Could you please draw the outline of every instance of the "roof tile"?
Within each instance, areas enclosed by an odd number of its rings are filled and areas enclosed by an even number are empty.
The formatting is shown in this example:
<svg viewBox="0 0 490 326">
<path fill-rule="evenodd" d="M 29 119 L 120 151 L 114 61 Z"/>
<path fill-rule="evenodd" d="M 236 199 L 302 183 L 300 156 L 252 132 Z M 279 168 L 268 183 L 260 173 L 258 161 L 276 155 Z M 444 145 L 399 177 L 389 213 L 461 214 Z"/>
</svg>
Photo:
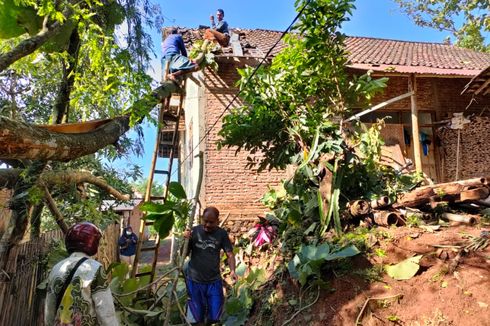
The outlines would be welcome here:
<svg viewBox="0 0 490 326">
<path fill-rule="evenodd" d="M 403 41 L 365 37 L 347 37 L 345 41 L 349 64 L 353 68 L 391 71 L 427 74 L 454 75 L 466 75 L 473 76 L 490 65 L 490 54 L 438 43 Z M 233 29 L 232 33 L 239 33 L 239 39 L 243 49 L 244 56 L 263 57 L 281 36 L 282 32 L 262 29 Z M 195 39 L 197 35 L 202 34 L 204 30 L 189 30 L 192 37 L 183 37 L 191 42 Z M 286 46 L 281 42 L 272 50 L 271 55 L 275 55 Z M 224 53 L 232 56 L 232 48 L 225 48 Z"/>
</svg>

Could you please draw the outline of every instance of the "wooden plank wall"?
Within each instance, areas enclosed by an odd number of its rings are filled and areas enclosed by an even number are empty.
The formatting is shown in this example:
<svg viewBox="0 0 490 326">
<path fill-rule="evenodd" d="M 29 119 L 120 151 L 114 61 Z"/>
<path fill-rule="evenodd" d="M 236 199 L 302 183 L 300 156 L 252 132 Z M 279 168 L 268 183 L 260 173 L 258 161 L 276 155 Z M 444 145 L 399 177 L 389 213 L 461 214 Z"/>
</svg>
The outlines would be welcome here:
<svg viewBox="0 0 490 326">
<path fill-rule="evenodd" d="M 43 234 L 38 238 L 22 243 L 12 248 L 4 271 L 0 271 L 0 305 L 0 325 L 11 326 L 20 326 L 43 325 L 44 299 L 44 292 L 36 288 L 48 276 L 48 272 L 43 261 L 49 249 L 49 245 L 52 239 L 62 239 L 63 235 L 61 231 L 53 231 Z M 106 268 L 113 262 L 118 261 L 118 250 L 117 241 L 119 234 L 119 227 L 116 223 L 106 228 L 99 249 L 96 259 L 103 263 Z"/>
</svg>

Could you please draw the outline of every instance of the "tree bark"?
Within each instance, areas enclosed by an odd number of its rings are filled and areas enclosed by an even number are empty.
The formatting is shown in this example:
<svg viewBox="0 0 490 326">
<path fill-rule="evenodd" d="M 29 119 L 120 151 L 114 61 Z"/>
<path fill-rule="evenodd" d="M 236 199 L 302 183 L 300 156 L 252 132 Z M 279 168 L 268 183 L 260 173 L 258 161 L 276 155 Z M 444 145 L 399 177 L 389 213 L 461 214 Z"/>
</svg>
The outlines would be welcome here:
<svg viewBox="0 0 490 326">
<path fill-rule="evenodd" d="M 4 117 L 0 117 L 0 159 L 6 158 L 11 159 L 32 159 L 44 161 L 50 160 L 57 161 L 67 161 L 94 153 L 100 149 L 116 142 L 125 132 L 129 130 L 129 116 L 121 116 L 114 119 L 102 126 L 89 133 L 73 134 L 67 134 L 52 132 L 43 128 L 30 125 L 19 121 L 15 121 Z"/>
<path fill-rule="evenodd" d="M 16 61 L 32 53 L 40 47 L 52 37 L 56 35 L 60 31 L 63 26 L 69 22 L 69 19 L 65 19 L 65 23 L 56 22 L 52 24 L 49 28 L 43 28 L 38 34 L 19 43 L 15 48 L 8 52 L 0 55 L 0 72 L 7 68 L 9 66 Z"/>
<path fill-rule="evenodd" d="M 45 193 L 45 200 L 46 204 L 53 216 L 56 222 L 64 234 L 66 234 L 68 230 L 68 227 L 66 223 L 62 214 L 57 207 L 55 202 L 50 193 L 48 188 L 44 185 L 43 189 Z"/>
<path fill-rule="evenodd" d="M 55 132 L 51 131 L 47 128 L 32 125 L 0 116 L 0 160 L 5 159 L 32 159 L 44 161 L 50 160 L 55 161 L 69 161 L 90 154 L 92 154 L 103 148 L 116 142 L 123 134 L 129 130 L 130 124 L 130 115 L 124 115 L 112 119 L 90 132 L 71 134 Z M 162 99 L 179 90 L 178 86 L 172 82 L 166 82 L 151 93 L 135 103 L 131 109 L 138 118 L 134 123 L 140 123 L 149 111 Z"/>
<path fill-rule="evenodd" d="M 117 199 L 125 201 L 130 200 L 130 195 L 126 194 L 123 194 L 111 186 L 103 179 L 95 176 L 88 172 L 70 171 L 46 171 L 40 175 L 39 182 L 44 184 L 50 187 L 58 185 L 66 185 L 88 183 L 92 184 L 104 190 Z M 12 188 L 18 180 L 20 175 L 23 170 L 19 169 L 0 169 L 0 185 L 4 188 Z"/>
<path fill-rule="evenodd" d="M 80 46 L 80 39 L 78 29 L 75 28 L 72 32 L 67 52 L 68 56 L 68 64 L 67 67 L 63 60 L 63 76 L 59 86 L 59 89 L 56 101 L 54 107 L 54 117 L 57 125 L 68 121 L 69 105 L 71 91 L 74 84 L 75 75 L 74 70 L 78 62 L 78 53 Z"/>
<path fill-rule="evenodd" d="M 38 238 L 41 232 L 40 233 L 41 227 L 41 214 L 44 207 L 44 203 L 40 203 L 31 207 L 30 214 L 30 232 L 31 238 Z"/>
<path fill-rule="evenodd" d="M 30 206 L 28 191 L 37 183 L 39 175 L 43 172 L 46 164 L 43 162 L 35 161 L 27 170 L 24 178 L 19 178 L 18 182 L 15 185 L 12 197 L 9 203 L 9 207 L 12 213 L 7 227 L 0 241 L 0 268 L 4 267 L 10 249 L 12 245 L 19 242 L 24 236 L 28 223 L 28 213 Z"/>
<path fill-rule="evenodd" d="M 397 202 L 392 206 L 396 208 L 401 207 L 418 207 L 429 203 L 434 200 L 445 201 L 455 201 L 460 199 L 460 193 L 470 188 L 488 186 L 490 178 L 475 178 L 473 179 L 463 180 L 452 182 L 421 187 L 416 189 L 409 193 L 403 194 L 399 197 Z"/>
</svg>

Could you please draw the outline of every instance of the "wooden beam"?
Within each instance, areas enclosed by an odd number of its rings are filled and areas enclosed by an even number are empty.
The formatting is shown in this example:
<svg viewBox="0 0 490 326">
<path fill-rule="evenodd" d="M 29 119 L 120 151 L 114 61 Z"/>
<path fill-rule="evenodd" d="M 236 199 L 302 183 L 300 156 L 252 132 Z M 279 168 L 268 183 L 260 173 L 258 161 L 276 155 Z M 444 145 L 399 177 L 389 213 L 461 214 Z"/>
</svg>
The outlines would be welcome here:
<svg viewBox="0 0 490 326">
<path fill-rule="evenodd" d="M 488 79 L 473 93 L 477 95 L 481 92 L 481 91 L 487 88 L 490 84 L 490 77 L 488 77 Z M 488 92 L 488 89 L 487 90 Z"/>
<path fill-rule="evenodd" d="M 409 78 L 408 89 L 412 93 L 411 98 L 411 115 L 412 131 L 412 135 L 414 154 L 415 166 L 417 172 L 422 172 L 421 149 L 419 140 L 420 136 L 418 120 L 418 111 L 416 97 L 417 93 L 416 88 L 416 79 L 415 74 L 411 74 Z"/>
<path fill-rule="evenodd" d="M 366 114 L 373 112 L 386 106 L 390 104 L 398 101 L 413 95 L 412 91 L 409 92 L 396 97 L 380 103 L 353 116 L 347 119 L 346 122 L 348 122 L 358 118 Z"/>
</svg>

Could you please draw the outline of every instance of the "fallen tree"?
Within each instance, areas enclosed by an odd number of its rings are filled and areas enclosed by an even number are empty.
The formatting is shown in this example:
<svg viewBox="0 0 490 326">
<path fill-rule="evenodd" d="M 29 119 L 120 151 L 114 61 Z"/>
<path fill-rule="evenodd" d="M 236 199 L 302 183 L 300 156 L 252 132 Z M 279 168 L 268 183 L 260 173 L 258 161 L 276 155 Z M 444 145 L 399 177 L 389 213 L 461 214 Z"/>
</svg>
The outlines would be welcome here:
<svg viewBox="0 0 490 326">
<path fill-rule="evenodd" d="M 0 116 L 0 159 L 33 159 L 41 161 L 69 161 L 96 152 L 100 149 L 117 142 L 120 137 L 130 129 L 131 114 L 127 114 L 107 120 L 101 125 L 90 123 L 86 124 L 97 126 L 92 130 L 85 130 L 81 132 L 73 133 L 67 127 L 65 132 L 58 132 L 61 128 L 38 126 Z M 178 85 L 169 81 L 164 83 L 150 94 L 134 104 L 129 112 L 139 111 L 134 123 L 139 123 L 148 112 L 160 101 L 178 90 Z M 73 130 L 79 130 L 75 126 Z M 81 123 L 79 128 L 83 127 Z"/>
</svg>

